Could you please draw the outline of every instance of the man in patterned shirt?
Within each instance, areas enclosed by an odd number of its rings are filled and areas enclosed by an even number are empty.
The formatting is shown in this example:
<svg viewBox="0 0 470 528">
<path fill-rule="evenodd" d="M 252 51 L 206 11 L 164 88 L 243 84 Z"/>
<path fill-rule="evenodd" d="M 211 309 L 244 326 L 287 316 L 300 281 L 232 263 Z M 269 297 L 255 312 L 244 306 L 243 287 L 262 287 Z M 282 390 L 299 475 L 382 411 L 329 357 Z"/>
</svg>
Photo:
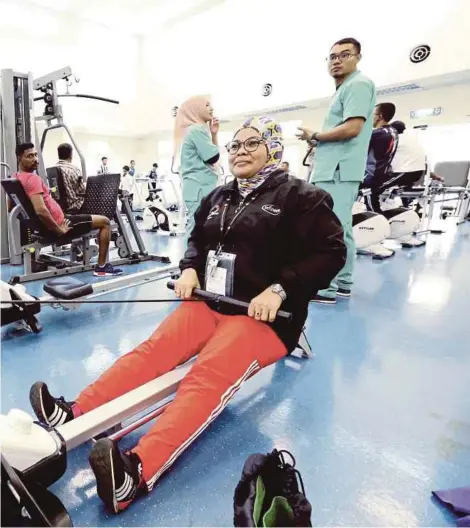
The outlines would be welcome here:
<svg viewBox="0 0 470 528">
<path fill-rule="evenodd" d="M 85 189 L 85 185 L 81 171 L 79 168 L 72 164 L 73 149 L 71 145 L 67 143 L 64 143 L 58 146 L 58 156 L 59 160 L 57 166 L 61 171 L 63 175 L 64 186 L 66 191 L 66 202 L 67 206 L 66 211 L 69 214 L 78 214 L 84 202 Z"/>
</svg>

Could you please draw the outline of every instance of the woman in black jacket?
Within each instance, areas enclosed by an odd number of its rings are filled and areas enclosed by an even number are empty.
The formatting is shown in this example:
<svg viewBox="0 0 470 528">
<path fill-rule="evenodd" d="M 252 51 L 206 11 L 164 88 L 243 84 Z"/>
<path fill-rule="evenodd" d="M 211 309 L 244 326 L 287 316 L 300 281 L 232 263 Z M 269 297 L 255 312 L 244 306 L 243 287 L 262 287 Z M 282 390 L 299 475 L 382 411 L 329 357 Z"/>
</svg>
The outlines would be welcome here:
<svg viewBox="0 0 470 528">
<path fill-rule="evenodd" d="M 279 170 L 283 149 L 280 126 L 269 118 L 254 118 L 243 125 L 228 145 L 230 167 L 235 179 L 232 183 L 216 189 L 204 199 L 195 214 L 195 223 L 181 267 L 182 274 L 175 287 L 176 295 L 189 300 L 195 287 L 251 302 L 248 315 L 208 303 L 184 303 L 163 322 L 149 339 L 121 358 L 71 403 L 51 396 L 44 382 L 34 383 L 29 396 L 38 419 L 54 426 L 67 422 L 169 371 L 197 354 L 194 366 L 181 383 L 174 400 L 132 451 L 124 455 L 110 439 L 101 439 L 94 445 L 89 460 L 96 476 L 98 495 L 116 513 L 132 503 L 139 489 L 150 491 L 158 479 L 221 412 L 243 383 L 262 368 L 278 360 L 294 349 L 306 319 L 309 300 L 314 291 L 326 287 L 344 264 L 346 253 L 341 225 L 332 211 L 333 200 L 326 192 Z M 280 306 L 294 315 L 290 323 L 278 322 L 275 318 Z"/>
</svg>

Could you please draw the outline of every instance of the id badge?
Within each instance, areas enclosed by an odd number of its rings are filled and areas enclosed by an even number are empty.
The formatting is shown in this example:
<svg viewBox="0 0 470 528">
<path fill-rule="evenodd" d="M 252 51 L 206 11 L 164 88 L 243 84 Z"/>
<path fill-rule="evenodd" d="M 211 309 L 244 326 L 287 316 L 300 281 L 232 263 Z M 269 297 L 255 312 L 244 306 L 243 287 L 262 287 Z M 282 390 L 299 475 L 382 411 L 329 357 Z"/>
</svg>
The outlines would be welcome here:
<svg viewBox="0 0 470 528">
<path fill-rule="evenodd" d="M 205 282 L 205 290 L 212 293 L 225 296 L 233 296 L 234 266 L 236 255 L 229 253 L 220 252 L 216 254 L 212 249 L 208 254 L 206 265 Z"/>
</svg>

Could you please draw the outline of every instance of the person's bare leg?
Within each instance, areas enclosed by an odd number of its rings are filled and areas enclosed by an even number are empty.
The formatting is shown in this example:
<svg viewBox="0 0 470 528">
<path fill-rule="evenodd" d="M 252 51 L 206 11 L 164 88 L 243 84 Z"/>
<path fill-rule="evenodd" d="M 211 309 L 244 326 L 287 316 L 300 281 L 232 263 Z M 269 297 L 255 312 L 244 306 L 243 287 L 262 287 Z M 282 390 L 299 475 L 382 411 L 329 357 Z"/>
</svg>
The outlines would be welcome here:
<svg viewBox="0 0 470 528">
<path fill-rule="evenodd" d="M 110 222 L 108 218 L 104 216 L 96 215 L 92 215 L 92 225 L 93 229 L 99 229 L 98 240 L 99 251 L 98 260 L 98 264 L 100 267 L 105 265 L 107 263 L 109 244 L 110 244 L 111 234 Z"/>
</svg>

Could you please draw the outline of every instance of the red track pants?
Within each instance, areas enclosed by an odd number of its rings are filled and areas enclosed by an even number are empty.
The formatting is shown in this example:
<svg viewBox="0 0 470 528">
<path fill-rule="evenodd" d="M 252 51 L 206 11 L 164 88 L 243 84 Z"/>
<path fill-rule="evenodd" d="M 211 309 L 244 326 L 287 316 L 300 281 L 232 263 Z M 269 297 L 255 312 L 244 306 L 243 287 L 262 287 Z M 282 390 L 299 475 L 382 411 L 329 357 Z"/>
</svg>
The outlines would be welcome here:
<svg viewBox="0 0 470 528">
<path fill-rule="evenodd" d="M 149 338 L 132 351 L 119 359 L 92 384 L 83 390 L 75 402 L 81 411 L 85 413 L 169 371 L 198 354 L 196 362 L 180 384 L 174 400 L 152 427 L 141 439 L 133 451 L 140 457 L 143 467 L 143 476 L 150 491 L 157 480 L 222 411 L 232 397 L 246 380 L 262 368 L 277 361 L 287 354 L 286 347 L 270 327 L 247 316 L 234 316 L 222 315 L 212 310 L 203 302 L 195 303 L 184 303 L 167 318 Z"/>
</svg>

